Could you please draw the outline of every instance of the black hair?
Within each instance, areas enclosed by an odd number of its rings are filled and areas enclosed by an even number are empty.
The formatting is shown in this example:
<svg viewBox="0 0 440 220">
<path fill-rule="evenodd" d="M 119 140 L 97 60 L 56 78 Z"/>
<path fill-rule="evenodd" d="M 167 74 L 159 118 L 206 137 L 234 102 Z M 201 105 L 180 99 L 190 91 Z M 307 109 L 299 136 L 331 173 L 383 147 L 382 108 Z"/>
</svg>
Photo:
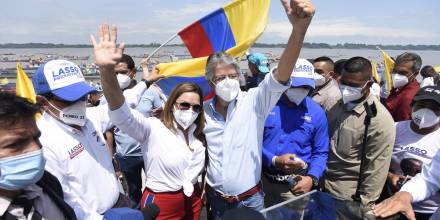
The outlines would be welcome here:
<svg viewBox="0 0 440 220">
<path fill-rule="evenodd" d="M 421 76 L 424 78 L 430 77 L 434 77 L 434 75 L 438 75 L 434 68 L 432 66 L 426 65 L 428 66 L 424 66 L 420 71 Z"/>
<path fill-rule="evenodd" d="M 0 92 L 0 127 L 8 127 L 22 120 L 26 120 L 30 119 L 34 120 L 34 115 L 40 110 L 40 106 L 32 103 L 28 100 L 24 98 L 16 96 L 15 94 L 6 92 Z"/>
<path fill-rule="evenodd" d="M 356 73 L 361 73 L 363 77 L 363 79 L 367 81 L 371 79 L 372 75 L 372 67 L 371 62 L 367 59 L 363 57 L 353 57 L 349 59 L 344 63 L 344 67 L 343 70 L 347 73 L 351 73 L 349 74 Z"/>
<path fill-rule="evenodd" d="M 334 72 L 339 75 L 341 74 L 344 67 L 344 63 L 348 60 L 346 59 L 341 59 L 337 61 L 334 64 Z"/>
<path fill-rule="evenodd" d="M 128 54 L 123 54 L 121 59 L 120 59 L 119 63 L 126 63 L 128 68 L 128 69 L 133 70 L 135 69 L 135 63 L 131 56 L 127 55 Z"/>
<path fill-rule="evenodd" d="M 319 57 L 313 60 L 313 63 L 320 62 L 325 62 L 329 64 L 334 65 L 334 61 L 330 58 L 326 56 L 322 56 L 320 57 Z"/>
<path fill-rule="evenodd" d="M 403 63 L 409 62 L 413 62 L 412 66 L 412 70 L 415 74 L 416 75 L 418 74 L 422 64 L 422 60 L 420 56 L 414 53 L 406 52 L 397 57 L 395 61 L 395 66 L 396 66 Z"/>
</svg>

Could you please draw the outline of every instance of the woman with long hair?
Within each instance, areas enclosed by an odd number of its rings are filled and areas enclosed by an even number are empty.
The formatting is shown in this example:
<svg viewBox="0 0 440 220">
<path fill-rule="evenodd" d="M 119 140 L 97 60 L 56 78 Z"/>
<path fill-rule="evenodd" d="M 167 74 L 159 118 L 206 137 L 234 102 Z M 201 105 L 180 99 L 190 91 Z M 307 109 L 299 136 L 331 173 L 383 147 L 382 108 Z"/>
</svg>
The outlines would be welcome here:
<svg viewBox="0 0 440 220">
<path fill-rule="evenodd" d="M 203 106 L 203 97 L 201 88 L 197 85 L 192 83 L 181 83 L 173 90 L 164 107 L 162 120 L 153 117 L 147 118 L 136 111 L 130 109 L 125 102 L 114 72 L 114 66 L 116 62 L 122 55 L 123 47 L 116 47 L 116 27 L 113 27 L 110 36 L 108 25 L 102 25 L 100 31 L 101 35 L 99 44 L 92 36 L 96 62 L 100 68 L 102 86 L 110 109 L 109 116 L 114 125 L 133 138 L 140 142 L 143 156 L 146 179 L 146 185 L 141 202 L 141 207 L 154 203 L 161 209 L 157 219 L 199 219 L 201 207 L 201 191 L 197 184 L 197 179 L 204 168 L 206 143 L 203 132 L 205 121 Z M 153 71 L 146 81 L 139 83 L 145 83 L 146 87 L 160 78 L 157 71 Z"/>
</svg>

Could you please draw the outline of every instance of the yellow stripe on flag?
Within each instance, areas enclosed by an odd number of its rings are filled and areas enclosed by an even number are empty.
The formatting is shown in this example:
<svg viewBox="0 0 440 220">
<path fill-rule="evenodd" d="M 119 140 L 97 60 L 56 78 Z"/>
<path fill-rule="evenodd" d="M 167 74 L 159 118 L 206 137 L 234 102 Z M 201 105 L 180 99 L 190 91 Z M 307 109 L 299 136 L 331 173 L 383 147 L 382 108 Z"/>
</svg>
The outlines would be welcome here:
<svg viewBox="0 0 440 220">
<path fill-rule="evenodd" d="M 434 68 L 436 72 L 440 72 L 440 64 L 439 66 L 435 66 Z"/>
<path fill-rule="evenodd" d="M 372 62 L 372 73 L 373 77 L 376 81 L 376 82 L 380 84 L 380 77 L 377 70 L 377 63 L 373 61 Z"/>
<path fill-rule="evenodd" d="M 389 95 L 392 88 L 392 76 L 391 76 L 394 66 L 394 62 L 391 58 L 385 51 L 381 50 L 382 55 L 384 60 L 385 67 L 384 74 L 386 80 L 387 86 L 387 90 Z"/>
<path fill-rule="evenodd" d="M 270 0 L 237 0 L 224 7 L 225 15 L 226 15 L 235 39 L 236 45 L 225 52 L 236 58 L 244 55 L 264 31 L 267 24 L 270 4 Z M 205 75 L 205 70 L 207 59 L 207 57 L 198 58 L 167 63 L 162 63 L 157 65 L 161 75 L 168 77 L 172 76 L 191 77 L 200 77 Z"/>
<path fill-rule="evenodd" d="M 33 85 L 31 81 L 23 70 L 22 67 L 21 63 L 17 63 L 16 87 L 16 95 L 27 99 L 32 103 L 36 104 L 36 94 Z M 38 112 L 35 117 L 37 120 L 41 116 Z"/>
</svg>

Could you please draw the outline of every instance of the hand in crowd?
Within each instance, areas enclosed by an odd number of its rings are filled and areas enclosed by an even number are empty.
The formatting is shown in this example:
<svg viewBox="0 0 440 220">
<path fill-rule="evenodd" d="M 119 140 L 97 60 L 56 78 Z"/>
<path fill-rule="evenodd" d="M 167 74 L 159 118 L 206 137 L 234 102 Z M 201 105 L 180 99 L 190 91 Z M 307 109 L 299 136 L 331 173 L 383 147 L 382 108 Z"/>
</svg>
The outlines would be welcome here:
<svg viewBox="0 0 440 220">
<path fill-rule="evenodd" d="M 160 108 L 153 109 L 151 114 L 152 116 L 160 119 L 162 118 L 163 109 L 162 107 L 158 107 Z"/>
<path fill-rule="evenodd" d="M 151 83 L 159 81 L 161 79 L 165 78 L 162 74 L 161 76 L 158 68 L 155 68 L 152 72 L 147 75 L 146 76 L 145 72 L 143 78 L 146 80 Z"/>
<path fill-rule="evenodd" d="M 295 195 L 306 193 L 310 191 L 313 185 L 313 181 L 311 177 L 307 176 L 301 176 L 299 175 L 295 177 L 295 179 L 297 182 L 297 183 L 294 187 L 289 190 Z"/>
<path fill-rule="evenodd" d="M 286 174 L 293 174 L 295 170 L 302 169 L 304 166 L 304 162 L 300 161 L 297 161 L 293 160 L 295 156 L 294 154 L 283 154 L 285 155 L 277 156 L 275 159 L 274 164 L 276 168 L 282 171 Z"/>
<path fill-rule="evenodd" d="M 283 5 L 290 22 L 292 25 L 295 31 L 301 32 L 304 33 L 307 31 L 308 27 L 310 24 L 313 16 L 315 12 L 315 8 L 313 4 L 312 4 L 310 0 L 289 0 L 280 0 Z"/>
<path fill-rule="evenodd" d="M 111 33 L 110 33 L 108 24 L 103 24 L 105 25 L 100 25 L 99 32 L 100 30 L 100 37 L 98 43 L 93 35 L 91 35 L 91 41 L 94 48 L 95 62 L 98 66 L 103 67 L 113 68 L 119 61 L 122 57 L 123 52 L 125 47 L 125 43 L 121 43 L 118 47 L 116 44 L 117 36 L 117 30 L 116 26 L 112 26 Z"/>
<path fill-rule="evenodd" d="M 395 195 L 387 199 L 373 207 L 373 212 L 376 217 L 380 217 L 384 218 L 398 213 L 401 212 L 409 220 L 416 220 L 414 212 L 411 205 L 412 199 L 412 197 L 410 193 L 406 192 L 397 192 Z"/>
<path fill-rule="evenodd" d="M 390 182 L 392 186 L 392 189 L 395 193 L 396 192 L 400 189 L 399 181 L 404 181 L 405 179 L 407 180 L 411 179 L 411 177 L 401 176 L 403 175 L 394 174 L 390 172 L 387 177 L 389 182 Z"/>
</svg>

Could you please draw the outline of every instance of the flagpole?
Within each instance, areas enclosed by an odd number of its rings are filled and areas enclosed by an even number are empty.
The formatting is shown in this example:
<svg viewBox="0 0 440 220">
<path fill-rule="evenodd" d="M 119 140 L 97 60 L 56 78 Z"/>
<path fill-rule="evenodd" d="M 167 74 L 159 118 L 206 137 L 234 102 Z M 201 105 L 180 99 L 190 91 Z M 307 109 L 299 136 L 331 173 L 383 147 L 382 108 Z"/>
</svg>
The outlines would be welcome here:
<svg viewBox="0 0 440 220">
<path fill-rule="evenodd" d="M 156 53 L 164 46 L 166 45 L 173 40 L 179 35 L 177 33 L 172 36 L 166 41 L 152 52 L 146 59 L 148 60 L 149 59 Z"/>
</svg>

